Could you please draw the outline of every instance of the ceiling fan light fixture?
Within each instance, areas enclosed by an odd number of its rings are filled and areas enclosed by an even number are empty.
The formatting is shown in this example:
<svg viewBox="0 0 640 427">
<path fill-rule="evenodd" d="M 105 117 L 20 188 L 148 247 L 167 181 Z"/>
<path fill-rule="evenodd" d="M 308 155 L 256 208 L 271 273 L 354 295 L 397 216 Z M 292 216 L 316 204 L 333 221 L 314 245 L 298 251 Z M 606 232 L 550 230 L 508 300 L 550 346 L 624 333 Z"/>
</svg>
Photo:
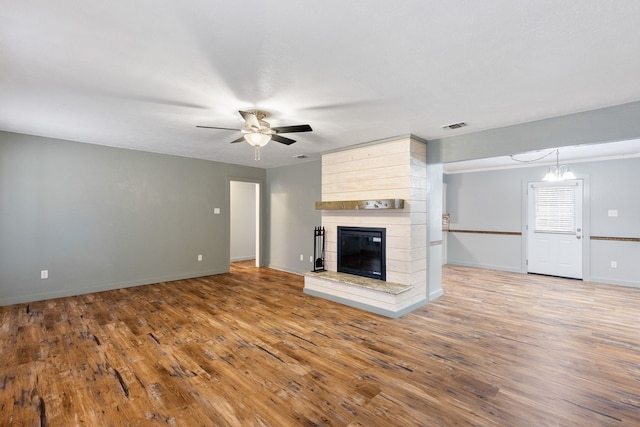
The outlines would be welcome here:
<svg viewBox="0 0 640 427">
<path fill-rule="evenodd" d="M 312 128 L 308 124 L 288 126 L 273 127 L 263 119 L 269 116 L 267 112 L 260 110 L 254 110 L 250 111 L 239 111 L 246 124 L 240 129 L 212 126 L 207 126 L 197 125 L 197 127 L 202 128 L 228 130 L 234 130 L 242 132 L 244 135 L 230 143 L 240 143 L 244 140 L 255 149 L 255 160 L 260 160 L 260 148 L 266 146 L 272 139 L 281 144 L 290 145 L 297 142 L 293 139 L 285 137 L 278 134 L 285 133 L 311 132 Z"/>
<path fill-rule="evenodd" d="M 255 147 L 262 147 L 268 144 L 271 139 L 271 135 L 257 132 L 251 132 L 244 135 L 245 140 L 251 145 Z"/>
</svg>

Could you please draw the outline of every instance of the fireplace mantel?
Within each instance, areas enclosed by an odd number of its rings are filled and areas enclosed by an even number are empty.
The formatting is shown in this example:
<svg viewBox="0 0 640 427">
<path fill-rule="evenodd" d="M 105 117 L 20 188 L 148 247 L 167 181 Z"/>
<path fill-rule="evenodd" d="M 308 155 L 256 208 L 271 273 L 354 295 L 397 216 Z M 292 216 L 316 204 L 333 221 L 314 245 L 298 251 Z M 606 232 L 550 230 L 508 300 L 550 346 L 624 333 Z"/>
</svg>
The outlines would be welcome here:
<svg viewBox="0 0 640 427">
<path fill-rule="evenodd" d="M 357 200 L 335 201 L 316 201 L 316 210 L 370 210 L 393 209 L 404 209 L 404 199 L 376 199 L 374 200 Z"/>
</svg>

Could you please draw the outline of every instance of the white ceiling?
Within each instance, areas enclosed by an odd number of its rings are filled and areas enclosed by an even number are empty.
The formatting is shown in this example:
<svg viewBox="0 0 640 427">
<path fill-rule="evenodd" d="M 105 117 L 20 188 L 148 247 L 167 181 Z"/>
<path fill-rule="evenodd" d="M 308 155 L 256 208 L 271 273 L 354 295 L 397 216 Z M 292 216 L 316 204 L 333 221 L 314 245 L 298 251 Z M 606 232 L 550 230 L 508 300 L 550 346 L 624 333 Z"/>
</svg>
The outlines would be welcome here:
<svg viewBox="0 0 640 427">
<path fill-rule="evenodd" d="M 93 0 L 0 0 L 0 130 L 268 168 L 299 163 L 293 156 L 306 153 L 311 160 L 328 150 L 399 135 L 413 134 L 427 140 L 483 130 L 640 100 L 640 26 L 640 2 L 636 0 L 537 0 L 533 1 L 403 0 L 302 1 L 298 0 L 187 1 L 161 0 L 101 1 Z M 243 124 L 237 111 L 256 107 L 270 111 L 272 125 L 311 124 L 313 133 L 286 134 L 299 142 L 289 147 L 273 142 L 263 150 L 261 162 L 255 162 L 249 144 L 228 144 L 241 134 L 230 131 L 197 129 L 196 125 L 239 127 Z M 455 131 L 443 131 L 440 126 L 465 120 L 470 126 Z"/>
</svg>

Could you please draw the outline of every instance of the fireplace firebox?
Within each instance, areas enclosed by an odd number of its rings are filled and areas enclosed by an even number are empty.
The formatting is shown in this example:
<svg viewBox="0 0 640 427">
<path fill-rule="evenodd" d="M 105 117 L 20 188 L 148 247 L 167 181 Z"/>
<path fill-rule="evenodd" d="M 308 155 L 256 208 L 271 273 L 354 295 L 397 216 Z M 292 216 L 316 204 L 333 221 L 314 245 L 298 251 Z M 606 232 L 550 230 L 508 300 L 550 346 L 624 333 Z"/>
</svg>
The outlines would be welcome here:
<svg viewBox="0 0 640 427">
<path fill-rule="evenodd" d="M 338 226 L 337 255 L 337 271 L 350 274 L 382 280 L 386 282 L 386 228 L 347 227 Z"/>
</svg>

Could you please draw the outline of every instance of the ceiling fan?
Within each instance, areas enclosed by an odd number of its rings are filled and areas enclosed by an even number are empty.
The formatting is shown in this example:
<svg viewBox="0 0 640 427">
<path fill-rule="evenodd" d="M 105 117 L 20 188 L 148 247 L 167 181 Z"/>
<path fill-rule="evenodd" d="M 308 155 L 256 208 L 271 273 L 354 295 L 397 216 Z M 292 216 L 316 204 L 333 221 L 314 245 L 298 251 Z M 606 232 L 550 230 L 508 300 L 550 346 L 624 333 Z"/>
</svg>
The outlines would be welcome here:
<svg viewBox="0 0 640 427">
<path fill-rule="evenodd" d="M 283 133 L 308 132 L 313 130 L 308 124 L 289 126 L 273 127 L 267 122 L 264 119 L 270 115 L 266 112 L 261 110 L 251 110 L 249 111 L 238 111 L 245 122 L 245 126 L 239 129 L 223 127 L 205 126 L 197 125 L 198 128 L 218 129 L 239 131 L 243 133 L 243 136 L 231 142 L 234 143 L 245 141 L 255 148 L 255 160 L 260 160 L 260 148 L 265 146 L 271 139 L 286 145 L 290 145 L 296 142 L 295 140 L 279 135 Z"/>
</svg>

